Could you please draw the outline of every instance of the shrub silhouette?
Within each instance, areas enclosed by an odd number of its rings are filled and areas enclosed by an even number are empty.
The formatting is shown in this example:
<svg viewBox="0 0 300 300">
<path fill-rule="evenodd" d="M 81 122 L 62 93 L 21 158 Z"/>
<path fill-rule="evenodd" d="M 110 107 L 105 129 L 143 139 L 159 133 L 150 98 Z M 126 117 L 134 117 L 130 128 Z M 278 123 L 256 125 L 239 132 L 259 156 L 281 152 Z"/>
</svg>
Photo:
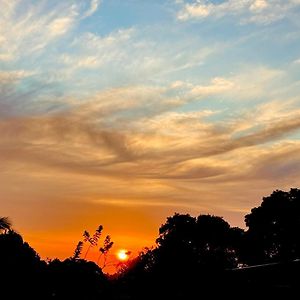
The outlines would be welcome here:
<svg viewBox="0 0 300 300">
<path fill-rule="evenodd" d="M 38 255 L 22 238 L 19 234 L 11 230 L 10 230 L 4 234 L 0 234 L 0 262 L 2 278 L 1 279 L 1 295 L 8 295 L 13 299 L 20 297 L 30 296 L 31 299 L 38 298 L 43 291 L 43 271 L 46 265 L 45 262 L 41 261 Z"/>
<path fill-rule="evenodd" d="M 107 290 L 107 281 L 102 271 L 95 263 L 81 259 L 74 260 L 69 258 L 63 261 L 56 259 L 49 262 L 47 272 L 47 294 L 53 299 L 84 299 L 89 300 L 102 298 Z"/>
</svg>

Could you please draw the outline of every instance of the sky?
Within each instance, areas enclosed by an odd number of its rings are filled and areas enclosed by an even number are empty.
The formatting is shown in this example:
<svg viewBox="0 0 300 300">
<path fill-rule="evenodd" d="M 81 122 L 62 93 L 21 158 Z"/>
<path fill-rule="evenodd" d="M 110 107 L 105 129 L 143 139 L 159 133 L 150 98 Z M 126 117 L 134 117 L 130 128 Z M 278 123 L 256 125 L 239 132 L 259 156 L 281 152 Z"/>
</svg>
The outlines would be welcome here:
<svg viewBox="0 0 300 300">
<path fill-rule="evenodd" d="M 74 1 L 44 0 L 0 0 L 0 201 L 1 215 L 10 217 L 15 227 L 43 258 L 70 257 L 84 229 L 93 232 L 100 223 L 104 226 L 104 234 L 110 234 L 115 243 L 113 251 L 123 248 L 134 252 L 154 244 L 160 225 L 173 213 L 210 214 L 222 216 L 233 226 L 244 227 L 244 216 L 266 196 L 276 189 L 288 190 L 292 187 L 299 187 L 300 173 L 300 0 L 83 0 Z"/>
</svg>

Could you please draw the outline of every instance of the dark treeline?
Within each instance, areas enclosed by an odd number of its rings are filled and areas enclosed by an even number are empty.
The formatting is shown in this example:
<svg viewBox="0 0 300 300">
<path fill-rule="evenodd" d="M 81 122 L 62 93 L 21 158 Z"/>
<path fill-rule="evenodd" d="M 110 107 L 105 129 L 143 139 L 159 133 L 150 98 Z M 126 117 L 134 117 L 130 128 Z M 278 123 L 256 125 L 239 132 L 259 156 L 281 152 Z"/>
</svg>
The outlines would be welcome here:
<svg viewBox="0 0 300 300">
<path fill-rule="evenodd" d="M 260 206 L 254 208 L 245 216 L 246 230 L 231 226 L 221 217 L 210 215 L 201 215 L 194 217 L 187 214 L 175 214 L 167 218 L 166 223 L 160 226 L 155 248 L 145 249 L 135 258 L 123 265 L 114 276 L 105 275 L 97 264 L 82 258 L 81 251 L 83 242 L 79 242 L 73 256 L 63 261 L 56 259 L 45 262 L 38 255 L 22 238 L 19 234 L 12 230 L 9 219 L 0 217 L 0 294 L 8 299 L 137 299 L 200 299 L 205 295 L 213 299 L 218 296 L 236 298 L 265 295 L 271 297 L 282 295 L 289 300 L 294 293 L 299 294 L 300 282 L 300 189 L 292 189 L 288 192 L 276 190 L 269 197 L 264 197 Z M 92 244 L 97 242 L 103 228 L 102 225 L 92 237 L 85 232 L 85 241 Z M 104 244 L 100 249 L 102 255 L 106 255 L 112 244 L 108 235 Z"/>
</svg>

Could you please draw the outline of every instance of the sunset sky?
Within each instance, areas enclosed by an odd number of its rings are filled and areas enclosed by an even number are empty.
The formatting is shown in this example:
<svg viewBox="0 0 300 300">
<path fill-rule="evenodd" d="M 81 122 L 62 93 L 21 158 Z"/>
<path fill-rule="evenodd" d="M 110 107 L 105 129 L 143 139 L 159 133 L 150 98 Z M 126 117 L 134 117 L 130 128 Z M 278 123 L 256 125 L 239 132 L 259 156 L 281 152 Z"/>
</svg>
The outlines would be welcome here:
<svg viewBox="0 0 300 300">
<path fill-rule="evenodd" d="M 14 226 L 43 258 L 64 258 L 71 255 L 84 229 L 93 232 L 100 223 L 104 226 L 104 234 L 110 234 L 115 242 L 113 252 L 123 248 L 134 252 L 153 245 L 160 225 L 175 212 L 197 215 L 207 213 L 223 216 L 233 226 L 244 226 L 244 215 L 275 189 L 288 189 L 300 185 L 300 0 L 111 0 L 82 0 L 74 1 L 46 0 L 0 0 L 0 216 L 10 216 Z"/>
</svg>

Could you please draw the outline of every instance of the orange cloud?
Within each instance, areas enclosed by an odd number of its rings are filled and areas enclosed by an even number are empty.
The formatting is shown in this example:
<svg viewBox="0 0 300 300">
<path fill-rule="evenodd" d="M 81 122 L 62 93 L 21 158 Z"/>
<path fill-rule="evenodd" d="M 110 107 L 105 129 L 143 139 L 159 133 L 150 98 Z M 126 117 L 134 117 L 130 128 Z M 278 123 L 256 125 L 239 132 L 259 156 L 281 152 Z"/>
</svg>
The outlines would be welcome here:
<svg viewBox="0 0 300 300">
<path fill-rule="evenodd" d="M 154 243 L 159 225 L 164 222 L 165 217 L 175 212 L 204 213 L 220 214 L 236 225 L 242 226 L 242 217 L 261 197 L 276 188 L 285 188 L 298 180 L 299 143 L 287 137 L 300 128 L 299 111 L 285 104 L 270 103 L 268 109 L 276 112 L 276 119 L 271 119 L 268 114 L 256 114 L 260 107 L 254 107 L 252 112 L 248 112 L 232 119 L 210 122 L 209 117 L 219 113 L 214 111 L 184 112 L 170 112 L 169 109 L 184 104 L 184 100 L 176 101 L 168 94 L 167 89 L 139 87 L 110 90 L 99 94 L 87 102 L 70 101 L 68 107 L 58 113 L 45 113 L 38 116 L 19 116 L 4 118 L 0 120 L 1 198 L 8 199 L 2 203 L 2 214 L 11 216 L 17 229 L 21 228 L 26 237 L 43 257 L 66 257 L 71 255 L 84 229 L 92 230 L 101 223 L 116 242 L 116 246 L 136 251 Z"/>
</svg>

